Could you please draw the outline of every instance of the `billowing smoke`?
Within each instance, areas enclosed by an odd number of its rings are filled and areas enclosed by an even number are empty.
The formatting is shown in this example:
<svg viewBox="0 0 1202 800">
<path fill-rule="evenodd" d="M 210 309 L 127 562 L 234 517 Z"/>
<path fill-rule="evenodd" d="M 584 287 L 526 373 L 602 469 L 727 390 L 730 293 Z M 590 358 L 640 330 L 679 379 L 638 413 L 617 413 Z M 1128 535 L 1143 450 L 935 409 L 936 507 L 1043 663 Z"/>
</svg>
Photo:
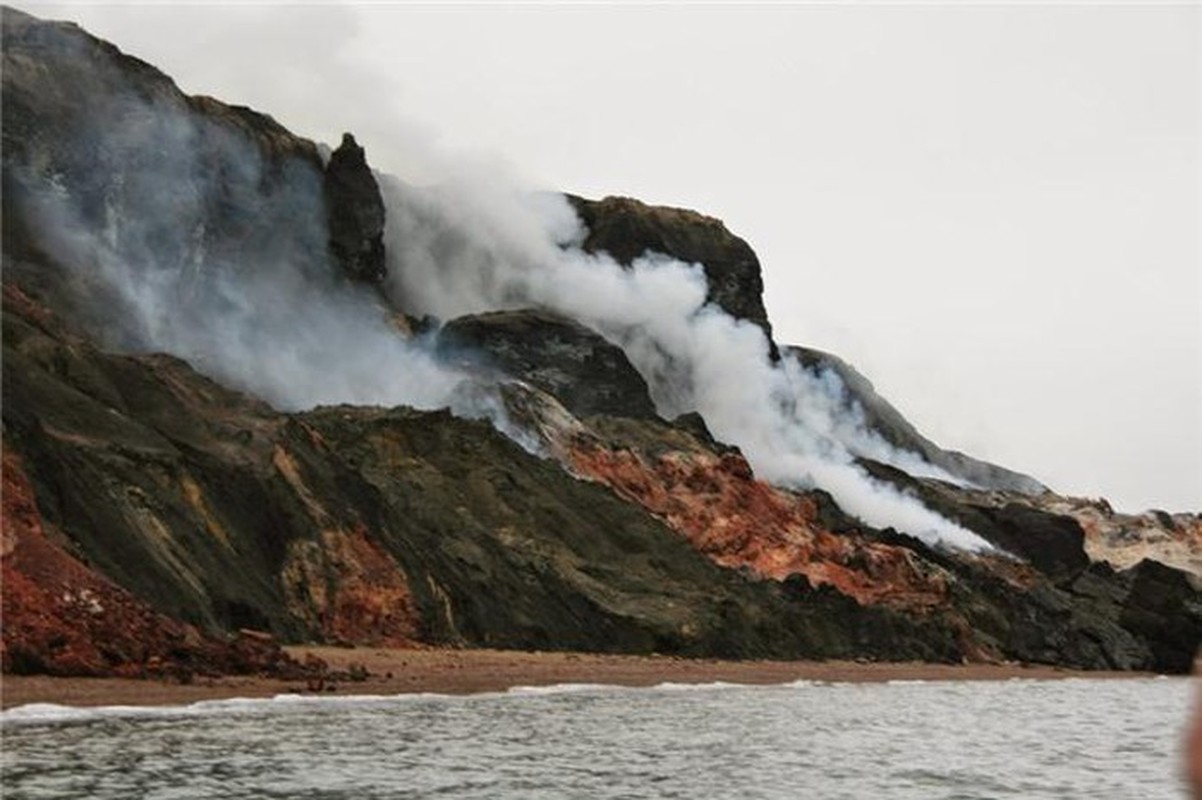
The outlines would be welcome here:
<svg viewBox="0 0 1202 800">
<path fill-rule="evenodd" d="M 586 253 L 578 246 L 585 236 L 572 208 L 561 195 L 522 193 L 492 182 L 454 182 L 435 189 L 416 190 L 391 181 L 384 184 L 389 223 L 388 244 L 393 263 L 389 288 L 396 303 L 444 318 L 492 309 L 540 306 L 579 320 L 619 344 L 648 382 L 660 412 L 668 418 L 687 411 L 699 411 L 718 438 L 739 445 L 761 477 L 783 485 L 822 488 L 832 493 L 841 506 L 873 526 L 894 526 L 927 540 L 973 550 L 990 549 L 981 538 L 925 508 L 919 501 L 869 477 L 853 460 L 857 454 L 890 463 L 914 473 L 951 478 L 915 454 L 896 450 L 864 425 L 863 417 L 848 406 L 845 386 L 834 372 L 811 373 L 790 356 L 771 364 L 765 335 L 757 325 L 736 319 L 707 302 L 703 268 L 649 253 L 625 269 L 607 255 Z"/>
<path fill-rule="evenodd" d="M 266 154 L 233 127 L 182 105 L 125 98 L 102 110 L 91 110 L 74 143 L 6 163 L 6 190 L 16 190 L 46 253 L 71 271 L 75 294 L 93 307 L 103 298 L 109 343 L 128 349 L 166 351 L 185 358 L 200 370 L 288 410 L 338 403 L 448 407 L 463 415 L 488 416 L 504 431 L 509 427 L 495 389 L 442 364 L 396 329 L 388 308 L 372 290 L 344 281 L 328 259 L 320 170 L 311 158 Z M 741 446 L 760 476 L 784 485 L 821 487 L 831 492 L 845 509 L 876 526 L 895 526 L 922 538 L 976 550 L 989 545 L 862 471 L 853 459 L 861 454 L 917 472 L 936 472 L 913 454 L 897 452 L 848 411 L 844 388 L 834 374 L 811 374 L 793 359 L 770 364 L 763 331 L 708 304 L 703 269 L 649 253 L 626 270 L 607 256 L 584 253 L 582 226 L 563 196 L 515 191 L 509 182 L 472 176 L 449 179 L 441 188 L 419 190 L 386 180 L 391 301 L 407 311 L 449 319 L 464 313 L 538 305 L 577 319 L 619 344 L 648 381 L 661 414 L 699 410 L 717 437 Z"/>
</svg>

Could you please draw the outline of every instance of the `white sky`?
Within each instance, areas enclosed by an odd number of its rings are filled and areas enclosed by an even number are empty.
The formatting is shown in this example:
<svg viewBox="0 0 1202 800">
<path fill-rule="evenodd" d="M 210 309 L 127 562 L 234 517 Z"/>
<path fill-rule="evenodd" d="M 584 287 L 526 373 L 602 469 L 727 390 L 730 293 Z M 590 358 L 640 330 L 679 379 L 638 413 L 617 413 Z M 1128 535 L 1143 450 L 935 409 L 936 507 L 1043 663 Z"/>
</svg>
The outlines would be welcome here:
<svg viewBox="0 0 1202 800">
<path fill-rule="evenodd" d="M 1202 510 L 1202 159 L 1202 7 L 1198 4 L 1066 4 L 522 5 L 119 5 L 16 3 L 41 17 L 70 19 L 169 73 L 185 90 L 259 108 L 300 134 L 335 143 L 342 130 L 354 131 L 376 167 L 413 177 L 432 154 L 447 161 L 502 162 L 533 184 L 597 197 L 612 193 L 693 208 L 723 219 L 757 251 L 764 268 L 767 306 L 779 340 L 833 350 L 853 363 L 926 434 L 941 444 L 1032 474 L 1061 492 L 1107 497 L 1120 509 Z"/>
</svg>

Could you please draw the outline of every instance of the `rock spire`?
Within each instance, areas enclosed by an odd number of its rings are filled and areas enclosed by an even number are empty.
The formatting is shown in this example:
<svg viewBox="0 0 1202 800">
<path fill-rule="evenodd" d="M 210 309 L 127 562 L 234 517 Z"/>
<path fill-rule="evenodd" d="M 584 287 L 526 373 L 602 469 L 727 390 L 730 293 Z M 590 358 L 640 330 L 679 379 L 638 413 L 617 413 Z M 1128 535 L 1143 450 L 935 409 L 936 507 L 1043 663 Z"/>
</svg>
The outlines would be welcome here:
<svg viewBox="0 0 1202 800">
<path fill-rule="evenodd" d="M 359 145 L 352 134 L 344 133 L 341 145 L 332 154 L 324 172 L 324 190 L 329 228 L 329 246 L 333 256 L 350 278 L 369 283 L 380 283 L 386 275 L 385 252 L 383 241 L 385 210 L 379 187 L 366 160 L 364 148 Z"/>
</svg>

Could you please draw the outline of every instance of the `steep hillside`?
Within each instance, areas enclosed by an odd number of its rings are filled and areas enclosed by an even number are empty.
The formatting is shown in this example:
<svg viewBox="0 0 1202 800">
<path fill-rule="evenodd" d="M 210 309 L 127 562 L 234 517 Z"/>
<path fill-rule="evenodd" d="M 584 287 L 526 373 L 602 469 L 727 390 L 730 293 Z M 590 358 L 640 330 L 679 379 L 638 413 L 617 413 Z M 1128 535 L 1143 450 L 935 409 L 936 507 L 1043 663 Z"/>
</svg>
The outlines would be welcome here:
<svg viewBox="0 0 1202 800">
<path fill-rule="evenodd" d="M 1202 527 L 1197 514 L 1116 516 L 1103 502 L 1058 497 L 1030 477 L 938 448 L 838 357 L 774 343 L 752 248 L 709 216 L 621 199 L 510 196 L 490 207 L 480 195 L 376 180 L 353 136 L 324 164 L 317 147 L 255 111 L 183 95 L 164 74 L 73 27 L 3 10 L 3 175 L 4 669 L 135 675 L 166 664 L 257 670 L 276 657 L 265 635 L 288 641 L 666 652 L 697 656 L 1036 661 L 1089 668 L 1187 670 L 1202 635 L 1198 582 Z"/>
<path fill-rule="evenodd" d="M 715 566 L 654 517 L 594 483 L 579 481 L 551 462 L 531 455 L 486 424 L 436 412 L 339 406 L 288 416 L 212 383 L 175 358 L 105 354 L 57 329 L 49 315 L 10 288 L 5 308 L 4 365 L 6 452 L 22 458 L 46 525 L 61 533 L 80 560 L 169 616 L 215 632 L 257 627 L 291 641 L 342 641 L 369 644 L 428 643 L 744 656 L 864 654 L 942 659 L 956 656 L 935 626 L 857 605 L 832 594 L 815 603 L 793 604 L 779 585 Z M 853 645 L 845 625 L 883 633 Z"/>
</svg>

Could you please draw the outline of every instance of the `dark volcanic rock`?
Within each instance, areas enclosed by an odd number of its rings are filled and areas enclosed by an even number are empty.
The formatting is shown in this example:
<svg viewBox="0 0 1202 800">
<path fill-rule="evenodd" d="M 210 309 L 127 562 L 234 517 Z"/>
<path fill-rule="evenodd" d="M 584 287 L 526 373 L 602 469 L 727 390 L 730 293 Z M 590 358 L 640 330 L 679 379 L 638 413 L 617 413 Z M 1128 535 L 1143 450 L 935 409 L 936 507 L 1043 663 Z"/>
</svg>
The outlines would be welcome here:
<svg viewBox="0 0 1202 800">
<path fill-rule="evenodd" d="M 927 507 L 977 534 L 1000 549 L 1026 560 L 1042 572 L 1057 579 L 1074 575 L 1090 563 L 1084 547 L 1085 533 L 1075 519 L 1016 502 L 999 505 L 982 504 L 973 491 L 961 491 L 955 486 L 932 480 L 918 480 L 897 468 L 867 459 L 859 459 L 858 463 L 874 478 L 889 483 L 918 497 Z"/>
<path fill-rule="evenodd" d="M 992 524 L 980 531 L 989 541 L 1007 551 L 1023 558 L 1049 576 L 1060 577 L 1075 574 L 1089 565 L 1089 559 L 1084 548 L 1084 533 L 1077 521 L 1070 517 L 1052 514 L 1027 506 L 1011 503 L 999 508 L 976 507 Z"/>
<path fill-rule="evenodd" d="M 1184 572 L 1146 558 L 1127 572 L 1132 582 L 1121 620 L 1127 629 L 1147 639 L 1155 660 L 1156 668 L 1168 672 L 1185 674 L 1189 672 L 1202 641 L 1202 597 L 1192 578 Z"/>
<path fill-rule="evenodd" d="M 620 349 L 583 325 L 552 313 L 536 310 L 519 310 L 488 313 L 457 318 L 446 324 L 439 334 L 438 346 L 443 355 L 460 360 L 483 356 L 494 366 L 553 395 L 575 416 L 583 417 L 599 414 L 648 418 L 657 416 L 645 382 Z"/>
<path fill-rule="evenodd" d="M 368 283 L 380 283 L 386 275 L 385 251 L 383 241 L 385 209 L 379 187 L 366 161 L 365 152 L 350 133 L 345 133 L 340 146 L 332 154 L 325 170 L 323 188 L 327 208 L 331 251 L 337 261 L 351 278 Z"/>
<path fill-rule="evenodd" d="M 567 195 L 589 232 L 582 246 L 589 252 L 606 251 L 621 264 L 627 265 L 646 253 L 661 253 L 686 263 L 699 263 L 703 266 L 708 285 L 707 299 L 738 319 L 751 321 L 763 330 L 774 359 L 777 352 L 763 300 L 763 285 L 760 265 L 754 252 L 745 241 L 729 232 L 721 221 L 690 210 L 653 206 L 626 197 L 609 197 L 596 201 Z"/>
</svg>

